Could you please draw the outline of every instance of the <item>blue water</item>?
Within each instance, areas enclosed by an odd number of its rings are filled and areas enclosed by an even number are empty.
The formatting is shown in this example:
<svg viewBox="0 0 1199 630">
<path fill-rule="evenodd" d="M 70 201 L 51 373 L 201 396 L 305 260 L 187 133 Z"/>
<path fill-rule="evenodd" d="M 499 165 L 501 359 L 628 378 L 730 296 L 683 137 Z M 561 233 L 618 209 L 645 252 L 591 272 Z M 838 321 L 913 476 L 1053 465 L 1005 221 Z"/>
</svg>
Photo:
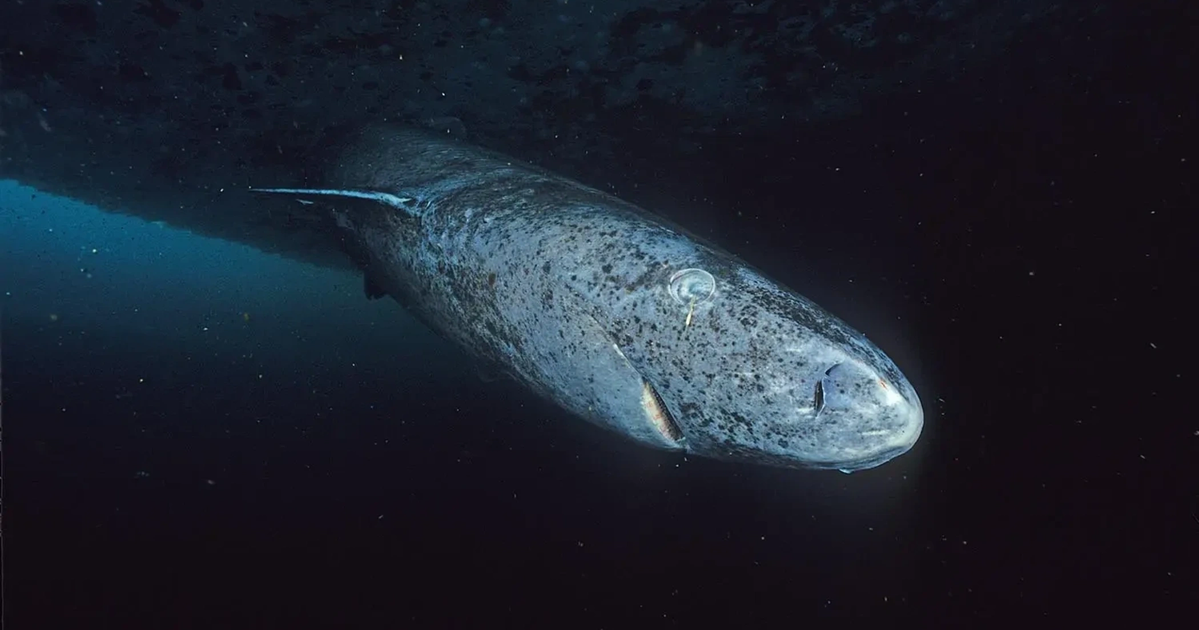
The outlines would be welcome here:
<svg viewBox="0 0 1199 630">
<path fill-rule="evenodd" d="M 216 356 L 235 361 L 238 356 L 292 354 L 314 364 L 421 353 L 429 343 L 439 343 L 391 301 L 364 301 L 360 276 L 299 263 L 238 244 L 208 238 L 136 218 L 105 213 L 82 204 L 9 181 L 0 181 L 0 287 L 3 291 L 5 323 L 11 326 L 36 326 L 46 334 L 68 339 L 98 328 L 124 337 L 130 345 L 151 338 L 170 344 L 172 353 Z M 446 363 L 425 352 L 423 369 L 445 369 Z"/>
</svg>

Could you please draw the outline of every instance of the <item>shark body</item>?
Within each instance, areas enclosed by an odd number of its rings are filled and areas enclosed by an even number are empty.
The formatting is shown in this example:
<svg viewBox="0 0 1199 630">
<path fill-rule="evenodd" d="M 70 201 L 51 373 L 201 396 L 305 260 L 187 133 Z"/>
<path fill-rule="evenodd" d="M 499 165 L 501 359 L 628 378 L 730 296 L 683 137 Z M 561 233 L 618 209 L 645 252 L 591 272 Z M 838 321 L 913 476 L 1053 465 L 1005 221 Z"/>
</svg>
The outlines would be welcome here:
<svg viewBox="0 0 1199 630">
<path fill-rule="evenodd" d="M 574 181 L 451 138 L 399 126 L 372 126 L 353 135 L 334 155 L 319 187 L 258 188 L 326 206 L 348 251 L 364 272 L 369 297 L 391 296 L 431 328 L 573 414 L 648 446 L 714 458 L 788 467 L 857 470 L 875 467 L 909 451 L 921 433 L 924 413 L 915 390 L 891 360 L 860 333 L 799 294 L 771 280 L 723 250 L 695 238 L 638 207 Z"/>
</svg>

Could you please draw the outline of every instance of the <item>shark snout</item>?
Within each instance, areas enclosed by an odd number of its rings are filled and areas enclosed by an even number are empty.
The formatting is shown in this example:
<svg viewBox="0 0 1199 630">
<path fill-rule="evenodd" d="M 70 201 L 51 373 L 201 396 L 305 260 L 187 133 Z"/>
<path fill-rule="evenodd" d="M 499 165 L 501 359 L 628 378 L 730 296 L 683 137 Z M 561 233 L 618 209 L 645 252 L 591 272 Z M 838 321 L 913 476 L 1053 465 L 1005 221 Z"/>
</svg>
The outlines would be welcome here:
<svg viewBox="0 0 1199 630">
<path fill-rule="evenodd" d="M 844 361 L 827 368 L 816 389 L 817 423 L 826 433 L 822 441 L 830 447 L 829 462 L 839 462 L 835 467 L 845 472 L 876 467 L 910 450 L 918 439 L 923 427 L 923 410 L 913 388 L 906 381 L 892 382 L 866 365 L 855 361 Z"/>
</svg>

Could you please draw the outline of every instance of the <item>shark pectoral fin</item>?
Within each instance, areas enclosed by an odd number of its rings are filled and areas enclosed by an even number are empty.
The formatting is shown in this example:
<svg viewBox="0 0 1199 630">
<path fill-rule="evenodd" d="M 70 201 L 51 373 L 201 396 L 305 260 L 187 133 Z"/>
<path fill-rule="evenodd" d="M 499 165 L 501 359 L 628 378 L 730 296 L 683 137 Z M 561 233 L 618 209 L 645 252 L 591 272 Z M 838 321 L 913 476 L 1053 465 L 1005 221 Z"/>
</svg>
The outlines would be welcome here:
<svg viewBox="0 0 1199 630">
<path fill-rule="evenodd" d="M 369 301 L 387 296 L 387 291 L 383 289 L 379 281 L 371 270 L 371 267 L 367 266 L 364 270 L 364 292 Z"/>
<path fill-rule="evenodd" d="M 273 193 L 299 195 L 317 195 L 364 199 L 387 205 L 413 217 L 418 217 L 417 204 L 417 198 L 410 196 L 405 196 L 381 191 L 338 189 L 271 188 L 251 188 L 251 192 Z"/>
<path fill-rule="evenodd" d="M 642 375 L 621 349 L 615 339 L 595 317 L 589 314 L 583 316 L 593 325 L 573 327 L 584 335 L 577 345 L 579 357 L 584 358 L 576 364 L 589 366 L 590 372 L 582 374 L 589 386 L 596 383 L 603 384 L 595 393 L 594 398 L 603 408 L 597 410 L 602 422 L 643 443 L 668 450 L 684 449 L 685 437 L 655 386 Z"/>
</svg>

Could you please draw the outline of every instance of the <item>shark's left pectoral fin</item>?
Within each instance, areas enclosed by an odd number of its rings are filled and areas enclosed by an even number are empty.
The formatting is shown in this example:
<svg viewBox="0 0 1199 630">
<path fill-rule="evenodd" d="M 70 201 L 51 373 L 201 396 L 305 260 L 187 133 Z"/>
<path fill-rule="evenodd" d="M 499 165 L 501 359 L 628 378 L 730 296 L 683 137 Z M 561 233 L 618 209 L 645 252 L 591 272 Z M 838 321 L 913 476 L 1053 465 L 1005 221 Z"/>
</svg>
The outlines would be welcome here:
<svg viewBox="0 0 1199 630">
<path fill-rule="evenodd" d="M 300 195 L 312 195 L 364 199 L 387 205 L 413 217 L 417 217 L 417 198 L 410 196 L 405 196 L 382 191 L 339 189 L 276 188 L 250 188 L 252 192 Z"/>
<path fill-rule="evenodd" d="M 668 450 L 686 450 L 686 437 L 654 385 L 644 378 L 603 325 L 590 313 L 582 296 L 569 289 L 556 297 L 555 309 L 560 309 L 559 315 L 545 330 L 545 335 L 559 337 L 572 349 L 569 355 L 548 355 L 543 378 L 556 390 L 574 392 L 574 399 L 580 406 L 576 412 L 596 423 L 647 446 Z"/>
<path fill-rule="evenodd" d="M 368 300 L 375 300 L 389 295 L 373 272 L 371 267 L 368 266 L 363 269 L 364 285 L 364 292 Z"/>
</svg>

